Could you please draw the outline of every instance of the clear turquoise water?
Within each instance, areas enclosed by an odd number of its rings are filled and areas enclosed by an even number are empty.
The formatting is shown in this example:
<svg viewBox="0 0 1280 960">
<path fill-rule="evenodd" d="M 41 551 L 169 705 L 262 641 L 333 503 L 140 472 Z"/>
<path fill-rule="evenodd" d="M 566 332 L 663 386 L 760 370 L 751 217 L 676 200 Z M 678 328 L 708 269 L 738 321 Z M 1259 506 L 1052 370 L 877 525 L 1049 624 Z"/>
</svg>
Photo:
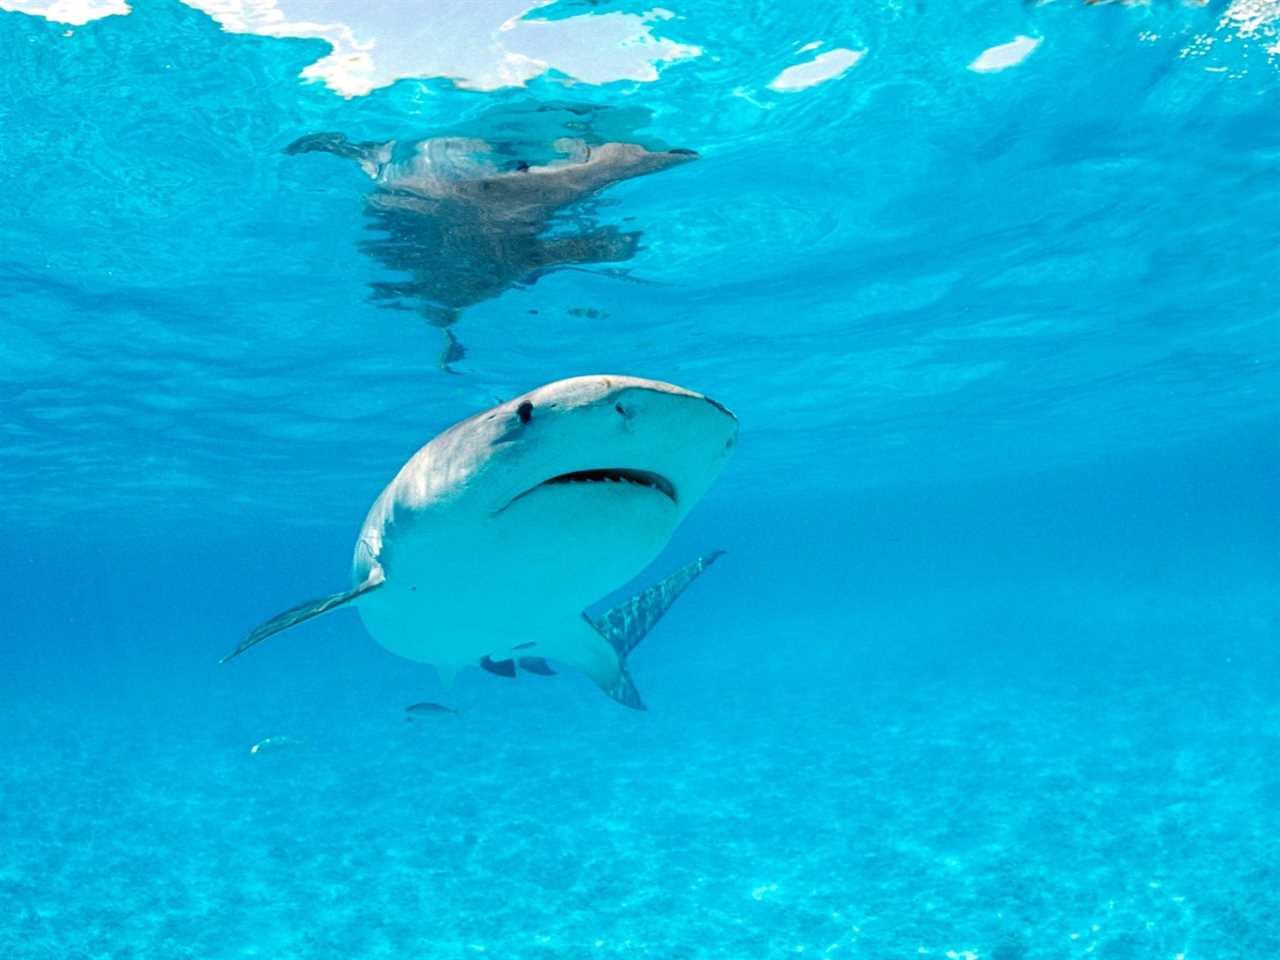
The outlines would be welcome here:
<svg viewBox="0 0 1280 960">
<path fill-rule="evenodd" d="M 663 67 L 656 82 L 568 83 L 554 73 L 519 89 L 478 92 L 412 79 L 347 100 L 297 74 L 328 49 L 321 42 L 232 35 L 178 2 L 138 2 L 132 14 L 70 28 L 17 12 L 0 15 L 0 780 L 0 958 L 345 957 L 706 957 L 1257 958 L 1280 954 L 1280 443 L 1280 83 L 1269 25 L 1245 35 L 1223 8 L 880 4 L 837 10 L 685 0 L 659 29 L 704 53 Z M 708 392 L 741 417 L 740 453 L 655 568 L 660 573 L 708 547 L 729 550 L 636 653 L 632 669 L 650 712 L 623 711 L 578 676 L 506 683 L 474 671 L 443 692 L 429 670 L 381 652 L 351 616 L 334 614 L 223 669 L 214 661 L 265 615 L 345 583 L 353 535 L 370 501 L 409 453 L 455 419 L 545 381 L 600 369 L 655 376 Z M 645 235 L 625 270 L 560 270 L 465 311 L 454 329 L 469 351 L 453 375 L 438 369 L 439 330 L 369 299 L 369 284 L 399 279 L 365 252 L 367 178 L 332 158 L 284 155 L 293 139 L 323 129 L 377 141 L 454 133 L 550 140 L 589 107 L 607 136 L 699 150 L 699 161 L 610 189 L 589 216 Z M 846 76 L 791 94 L 765 87 L 812 39 L 868 52 Z M 1020 34 L 1042 40 L 1022 65 L 988 75 L 965 69 L 984 50 Z M 404 704 L 447 699 L 463 714 L 403 722 Z M 549 16 L 644 10 L 643 4 L 561 4 Z M 294 746 L 252 756 L 248 747 L 270 735 L 295 738 Z"/>
</svg>

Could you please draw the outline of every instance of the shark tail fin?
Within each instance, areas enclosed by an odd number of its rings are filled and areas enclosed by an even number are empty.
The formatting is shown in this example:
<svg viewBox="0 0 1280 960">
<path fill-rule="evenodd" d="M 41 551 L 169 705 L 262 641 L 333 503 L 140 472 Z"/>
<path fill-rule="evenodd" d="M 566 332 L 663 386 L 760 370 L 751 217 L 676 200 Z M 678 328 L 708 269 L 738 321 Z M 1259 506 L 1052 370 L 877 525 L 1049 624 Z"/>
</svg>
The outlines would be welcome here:
<svg viewBox="0 0 1280 960">
<path fill-rule="evenodd" d="M 613 698 L 624 705 L 641 710 L 645 708 L 626 668 L 627 657 L 656 624 L 685 589 L 708 567 L 722 555 L 724 551 L 716 551 L 690 562 L 654 585 L 596 618 L 584 614 L 585 619 L 612 646 L 618 657 L 620 669 L 616 680 L 602 688 Z"/>
<path fill-rule="evenodd" d="M 375 566 L 369 576 L 362 584 L 348 591 L 305 602 L 281 613 L 255 628 L 232 652 L 221 658 L 220 663 L 225 663 L 266 639 L 284 630 L 350 602 L 380 586 L 385 579 L 380 567 Z"/>
</svg>

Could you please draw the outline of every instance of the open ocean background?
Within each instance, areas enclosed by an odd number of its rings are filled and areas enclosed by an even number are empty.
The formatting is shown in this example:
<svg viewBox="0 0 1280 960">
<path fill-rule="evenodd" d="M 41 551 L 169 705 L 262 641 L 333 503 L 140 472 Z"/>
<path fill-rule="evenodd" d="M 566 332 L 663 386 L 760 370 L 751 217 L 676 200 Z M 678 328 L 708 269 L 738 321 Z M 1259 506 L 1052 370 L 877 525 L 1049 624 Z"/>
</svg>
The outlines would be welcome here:
<svg viewBox="0 0 1280 960">
<path fill-rule="evenodd" d="M 678 0 L 652 30 L 702 52 L 658 64 L 654 79 L 587 82 L 554 69 L 524 85 L 475 90 L 429 76 L 346 97 L 298 74 L 329 51 L 324 41 L 233 33 L 177 0 L 136 0 L 132 12 L 79 25 L 0 10 L 0 959 L 138 958 L 844 958 L 1254 960 L 1280 955 L 1280 8 L 1273 3 L 1119 5 L 889 2 L 838 5 Z M 216 661 L 267 615 L 346 585 L 353 540 L 369 504 L 410 453 L 456 419 L 549 380 L 590 371 L 649 375 L 705 392 L 733 409 L 743 425 L 736 458 L 640 586 L 711 547 L 728 550 L 631 659 L 649 713 L 625 711 L 576 674 L 508 682 L 471 670 L 447 693 L 427 668 L 382 652 L 349 611 L 320 619 L 222 668 Z M 468 351 L 453 375 L 439 370 L 440 330 L 370 300 L 368 284 L 397 278 L 365 253 L 367 177 L 331 157 L 284 155 L 290 141 L 317 130 L 408 141 L 444 132 L 550 142 L 586 117 L 599 137 L 699 150 L 699 161 L 609 189 L 582 216 L 643 231 L 642 251 L 617 269 L 560 270 L 465 311 L 454 330 Z M 844 74 L 789 92 L 768 87 L 816 41 L 863 54 Z M 646 4 L 558 2 L 528 16 L 553 19 L 643 14 Z M 969 69 L 983 52 L 1024 36 L 1034 49 L 1002 70 Z M 464 712 L 405 723 L 404 705 L 442 699 Z M 339 21 L 343 4 L 311 2 L 306 17 Z M 249 754 L 270 736 L 295 738 L 293 748 Z"/>
</svg>

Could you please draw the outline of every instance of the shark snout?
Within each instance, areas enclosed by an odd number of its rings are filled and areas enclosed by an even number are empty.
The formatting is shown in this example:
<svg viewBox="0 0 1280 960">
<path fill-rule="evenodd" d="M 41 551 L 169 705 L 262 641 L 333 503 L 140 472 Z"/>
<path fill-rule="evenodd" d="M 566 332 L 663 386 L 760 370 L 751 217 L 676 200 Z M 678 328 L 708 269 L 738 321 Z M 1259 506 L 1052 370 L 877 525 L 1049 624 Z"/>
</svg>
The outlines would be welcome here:
<svg viewBox="0 0 1280 960">
<path fill-rule="evenodd" d="M 621 415 L 623 429 L 639 443 L 657 449 L 679 448 L 686 461 L 720 462 L 736 444 L 739 425 L 737 418 L 726 406 L 706 395 L 663 384 L 654 384 L 655 388 L 624 390 L 611 396 L 615 415 Z"/>
<path fill-rule="evenodd" d="M 714 480 L 735 445 L 739 421 L 725 406 L 702 394 L 669 383 L 627 376 L 597 374 L 556 382 L 508 402 L 481 419 L 494 433 L 484 441 L 498 467 L 488 467 L 501 491 L 488 508 L 495 517 L 517 502 L 528 508 L 534 502 L 525 498 L 537 491 L 537 503 L 586 503 L 582 498 L 609 495 L 611 501 L 625 492 L 625 503 L 652 504 L 655 494 L 675 509 L 674 519 L 698 500 Z"/>
</svg>

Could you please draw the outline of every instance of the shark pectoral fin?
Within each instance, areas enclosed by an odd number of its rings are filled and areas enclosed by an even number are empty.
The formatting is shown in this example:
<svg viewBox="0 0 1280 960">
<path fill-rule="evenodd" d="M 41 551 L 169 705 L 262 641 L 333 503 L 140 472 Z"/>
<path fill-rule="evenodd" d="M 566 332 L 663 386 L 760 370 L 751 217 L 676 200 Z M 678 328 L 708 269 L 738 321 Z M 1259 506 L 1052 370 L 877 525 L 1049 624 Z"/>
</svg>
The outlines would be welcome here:
<svg viewBox="0 0 1280 960">
<path fill-rule="evenodd" d="M 321 132 L 301 137 L 284 148 L 284 153 L 293 155 L 309 152 L 327 152 L 345 159 L 355 160 L 366 174 L 372 178 L 376 179 L 385 163 L 389 161 L 395 141 L 354 143 L 341 133 L 335 132 Z"/>
<path fill-rule="evenodd" d="M 645 709 L 626 668 L 626 661 L 629 654 L 649 632 L 686 588 L 708 567 L 722 555 L 723 551 L 716 551 L 685 565 L 658 583 L 594 619 L 585 613 L 584 618 L 609 644 L 617 655 L 618 667 L 617 677 L 597 681 L 606 693 L 623 704 L 638 709 Z"/>
<path fill-rule="evenodd" d="M 360 585 L 348 591 L 305 602 L 281 613 L 255 628 L 234 650 L 218 662 L 225 663 L 267 638 L 298 624 L 346 604 L 379 587 L 384 582 L 384 575 L 380 567 L 375 566 L 367 579 Z"/>
<path fill-rule="evenodd" d="M 552 676 L 556 675 L 556 671 L 551 668 L 545 659 L 538 657 L 520 657 L 517 661 L 519 667 L 524 671 L 538 675 L 545 676 Z"/>
</svg>

